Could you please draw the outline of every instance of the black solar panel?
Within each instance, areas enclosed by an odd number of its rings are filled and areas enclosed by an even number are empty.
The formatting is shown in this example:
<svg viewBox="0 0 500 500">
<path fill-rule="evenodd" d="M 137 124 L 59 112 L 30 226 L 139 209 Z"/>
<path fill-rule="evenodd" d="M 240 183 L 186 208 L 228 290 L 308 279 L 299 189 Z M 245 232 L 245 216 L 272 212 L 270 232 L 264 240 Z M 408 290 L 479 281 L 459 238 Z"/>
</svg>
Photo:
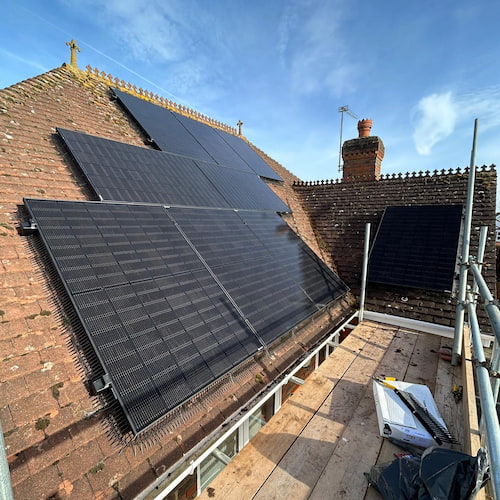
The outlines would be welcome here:
<svg viewBox="0 0 500 500">
<path fill-rule="evenodd" d="M 347 285 L 321 261 L 315 253 L 306 245 L 302 241 L 278 215 L 273 213 L 240 211 L 239 215 L 245 222 L 278 263 L 290 272 L 290 276 L 304 291 L 311 300 L 320 307 L 346 293 L 348 289 Z"/>
<path fill-rule="evenodd" d="M 254 172 L 258 175 L 279 181 L 283 180 L 254 150 L 242 139 L 221 130 L 217 130 L 201 122 L 171 111 L 160 106 L 113 88 L 114 94 L 147 134 L 157 145 L 161 150 L 205 161 L 214 161 L 219 164 L 250 172 Z"/>
<path fill-rule="evenodd" d="M 156 203 L 189 206 L 230 207 L 223 197 L 207 179 L 195 162 L 191 159 L 149 149 L 58 128 L 59 133 L 95 192 L 104 200 Z"/>
<path fill-rule="evenodd" d="M 233 298 L 249 321 L 266 343 L 270 343 L 277 339 L 299 323 L 317 311 L 316 307 L 303 291 L 284 269 L 276 265 L 274 260 L 268 258 L 253 261 L 248 267 L 236 264 L 228 264 L 217 269 L 217 277 Z"/>
<path fill-rule="evenodd" d="M 211 163 L 197 162 L 201 169 L 210 180 L 232 208 L 245 209 L 268 210 L 279 212 L 290 212 L 289 207 L 283 203 L 279 197 L 256 175 L 237 170 L 216 165 Z"/>
<path fill-rule="evenodd" d="M 249 166 L 229 145 L 214 128 L 201 122 L 184 116 L 177 113 L 173 113 L 177 118 L 196 139 L 218 164 L 245 171 L 251 173 L 255 173 Z"/>
<path fill-rule="evenodd" d="M 456 262 L 458 241 L 461 225 L 462 205 L 427 205 L 425 206 L 397 206 L 387 207 L 382 218 L 370 255 L 368 277 L 370 281 L 386 284 L 441 291 L 451 291 Z"/>
<path fill-rule="evenodd" d="M 257 175 L 271 179 L 280 181 L 284 180 L 241 138 L 218 129 L 217 132 L 231 147 L 250 167 Z"/>
<path fill-rule="evenodd" d="M 201 145 L 192 135 L 180 122 L 172 112 L 165 108 L 113 88 L 114 93 L 122 104 L 136 120 L 146 133 L 156 144 L 163 151 L 177 154 L 206 161 L 213 161 L 213 159 Z"/>
<path fill-rule="evenodd" d="M 273 341 L 327 303 L 339 297 L 348 290 L 346 285 L 304 246 L 278 215 L 260 212 L 204 210 L 173 208 L 168 210 L 171 217 L 176 221 L 241 309 L 260 336 L 268 343 Z"/>
<path fill-rule="evenodd" d="M 261 345 L 229 298 L 160 206 L 122 205 L 109 203 L 71 202 L 44 200 L 24 200 L 37 224 L 43 240 L 69 293 L 89 337 L 104 368 L 111 377 L 113 388 L 135 433 L 140 432 L 258 350 Z"/>
<path fill-rule="evenodd" d="M 231 263 L 235 263 L 242 266 L 249 266 L 255 259 L 269 258 L 269 253 L 261 243 L 243 222 L 236 211 L 207 210 L 172 208 L 167 212 L 180 226 L 182 230 L 193 244 L 197 250 L 212 269 Z"/>
<path fill-rule="evenodd" d="M 79 132 L 57 129 L 59 133 L 87 179 L 98 196 L 103 200 L 154 203 L 178 206 L 187 206 L 269 210 L 285 212 L 290 210 L 259 177 L 254 174 L 227 168 L 211 163 L 197 161 L 184 157 L 92 136 Z"/>
</svg>

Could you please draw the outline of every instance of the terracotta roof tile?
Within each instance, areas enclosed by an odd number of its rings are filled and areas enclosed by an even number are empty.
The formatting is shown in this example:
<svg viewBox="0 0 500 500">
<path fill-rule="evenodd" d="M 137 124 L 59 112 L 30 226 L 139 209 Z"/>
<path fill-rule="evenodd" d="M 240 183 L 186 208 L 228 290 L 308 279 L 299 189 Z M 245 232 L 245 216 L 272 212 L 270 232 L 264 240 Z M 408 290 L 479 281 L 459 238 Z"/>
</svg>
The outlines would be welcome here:
<svg viewBox="0 0 500 500">
<path fill-rule="evenodd" d="M 37 429 L 37 423 L 47 415 L 56 412 L 58 408 L 57 402 L 54 398 L 50 389 L 45 389 L 45 390 L 31 394 L 28 396 L 17 400 L 9 404 L 11 414 L 16 426 L 22 426 L 31 422 Z"/>
<path fill-rule="evenodd" d="M 90 441 L 85 445 L 73 450 L 58 461 L 57 467 L 63 479 L 66 479 L 72 481 L 81 477 L 105 459 L 98 445 L 95 441 Z"/>
<path fill-rule="evenodd" d="M 122 454 L 118 455 L 114 455 L 109 457 L 95 465 L 86 474 L 95 495 L 103 494 L 107 497 L 111 498 L 116 495 L 116 490 L 113 491 L 113 488 L 129 471 L 127 459 Z"/>
<path fill-rule="evenodd" d="M 217 403 L 213 402 L 180 420 L 188 422 L 172 432 L 158 435 L 152 445 L 130 449 L 119 455 L 120 448 L 108 435 L 103 413 L 93 413 L 97 408 L 81 377 L 68 334 L 68 322 L 54 297 L 50 281 L 40 263 L 38 251 L 16 232 L 23 198 L 31 197 L 85 200 L 90 196 L 90 191 L 55 134 L 55 127 L 60 126 L 147 148 L 142 133 L 117 103 L 110 99 L 109 81 L 88 72 L 75 72 L 64 66 L 0 91 L 0 304 L 0 338 L 3 361 L 0 366 L 0 411 L 16 498 L 25 499 L 54 496 L 74 498 L 116 498 L 119 491 L 123 498 L 130 498 L 172 465 L 261 388 L 250 371 L 244 372 Z M 268 185 L 293 209 L 293 215 L 284 217 L 288 224 L 320 255 L 322 250 L 317 244 L 309 219 L 292 184 L 297 178 L 252 145 L 286 182 L 282 183 L 268 181 Z M 337 321 L 352 312 L 348 300 L 332 308 L 331 319 L 327 313 L 299 334 L 305 345 L 312 345 Z M 259 369 L 269 381 L 293 362 L 302 351 L 293 338 L 278 346 L 279 362 L 272 364 L 260 359 Z"/>
<path fill-rule="evenodd" d="M 16 427 L 15 423 L 10 412 L 10 409 L 8 405 L 0 407 L 0 421 L 2 424 L 2 429 L 5 437 L 8 437 Z"/>
<path fill-rule="evenodd" d="M 16 455 L 10 455 L 7 457 L 10 469 L 11 477 L 11 483 L 13 487 L 20 483 L 27 480 L 29 478 L 30 474 L 24 455 L 22 452 Z"/>
<path fill-rule="evenodd" d="M 61 481 L 56 466 L 52 465 L 50 466 L 39 470 L 31 475 L 24 481 L 14 486 L 13 487 L 14 498 L 23 499 L 38 498 L 36 499 L 49 498 L 56 498 L 60 490 Z"/>
<path fill-rule="evenodd" d="M 0 407 L 4 408 L 9 404 L 17 400 L 21 399 L 25 397 L 29 394 L 29 388 L 23 376 L 21 376 L 8 380 L 3 383 L 3 389 L 0 395 Z M 2 424 L 5 430 L 5 425 L 2 418 Z M 1 352 L 6 352 L 2 350 Z"/>
<path fill-rule="evenodd" d="M 175 439 L 173 439 L 168 442 L 158 451 L 148 458 L 148 462 L 150 465 L 156 476 L 160 476 L 162 474 L 174 463 L 181 459 L 183 454 Z"/>
<path fill-rule="evenodd" d="M 62 430 L 44 439 L 35 447 L 30 447 L 24 454 L 28 467 L 31 473 L 34 474 L 43 469 L 48 464 L 53 464 L 57 461 L 59 461 L 74 449 L 72 441 L 67 430 Z"/>
<path fill-rule="evenodd" d="M 23 426 L 17 426 L 12 418 L 13 426 L 11 429 L 3 429 L 7 456 L 10 457 L 14 456 L 11 463 L 11 469 L 16 467 L 16 460 L 15 456 L 40 442 L 43 437 L 43 433 L 35 429 L 34 423 L 31 422 Z"/>
<path fill-rule="evenodd" d="M 156 477 L 148 462 L 142 462 L 136 467 L 132 469 L 130 474 L 118 481 L 117 489 L 122 498 L 133 498 L 140 493 L 156 479 Z"/>
<path fill-rule="evenodd" d="M 74 444 L 75 448 L 78 448 L 86 445 L 89 441 L 96 440 L 97 444 L 99 444 L 100 436 L 104 436 L 108 447 L 109 447 L 109 440 L 105 435 L 105 430 L 101 422 L 96 418 L 80 418 L 78 421 L 71 423 L 68 428 L 70 434 Z M 107 454 L 103 452 L 104 456 L 107 456 L 111 453 L 116 452 L 116 449 L 111 448 L 111 452 Z M 86 414 L 83 410 L 82 413 Z"/>
<path fill-rule="evenodd" d="M 82 477 L 82 478 L 72 482 L 68 489 L 70 493 L 69 498 L 72 500 L 88 500 L 94 498 L 94 494 L 91 487 L 90 483 L 87 477 L 86 476 Z"/>
</svg>

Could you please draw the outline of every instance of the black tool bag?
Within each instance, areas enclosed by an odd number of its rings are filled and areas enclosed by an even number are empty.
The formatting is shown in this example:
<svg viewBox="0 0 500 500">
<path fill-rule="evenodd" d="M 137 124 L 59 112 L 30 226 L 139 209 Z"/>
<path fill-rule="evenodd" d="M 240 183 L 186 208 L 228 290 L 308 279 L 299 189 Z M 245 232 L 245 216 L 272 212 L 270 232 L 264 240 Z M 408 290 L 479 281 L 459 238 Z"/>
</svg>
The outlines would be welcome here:
<svg viewBox="0 0 500 500">
<path fill-rule="evenodd" d="M 380 492 L 385 500 L 467 500 L 474 497 L 477 492 L 483 485 L 486 478 L 486 456 L 484 450 L 480 450 L 477 457 L 453 450 L 432 447 L 427 449 L 421 456 L 412 454 L 404 455 L 391 462 L 372 467 L 370 474 L 365 474 L 370 484 Z"/>
</svg>

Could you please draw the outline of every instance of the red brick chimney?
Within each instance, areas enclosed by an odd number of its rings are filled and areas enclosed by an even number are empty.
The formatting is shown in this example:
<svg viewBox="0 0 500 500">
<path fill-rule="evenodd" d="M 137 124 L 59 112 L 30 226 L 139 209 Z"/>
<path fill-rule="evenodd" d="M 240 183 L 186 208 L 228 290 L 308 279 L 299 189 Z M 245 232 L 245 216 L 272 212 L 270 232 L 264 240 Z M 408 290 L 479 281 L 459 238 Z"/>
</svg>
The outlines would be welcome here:
<svg viewBox="0 0 500 500">
<path fill-rule="evenodd" d="M 381 171 L 381 163 L 384 156 L 385 149 L 382 140 L 378 137 L 369 135 L 373 124 L 371 119 L 365 119 L 358 122 L 358 128 L 359 136 L 358 138 L 345 141 L 342 148 L 343 166 L 343 179 L 361 177 L 379 180 Z"/>
</svg>

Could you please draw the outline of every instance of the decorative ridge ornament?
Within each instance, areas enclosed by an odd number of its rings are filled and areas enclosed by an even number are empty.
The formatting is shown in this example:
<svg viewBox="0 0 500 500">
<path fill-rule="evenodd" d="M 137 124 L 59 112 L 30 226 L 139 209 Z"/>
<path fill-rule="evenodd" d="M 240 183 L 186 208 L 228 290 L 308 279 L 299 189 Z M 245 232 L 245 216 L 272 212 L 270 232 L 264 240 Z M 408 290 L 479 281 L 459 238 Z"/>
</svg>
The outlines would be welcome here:
<svg viewBox="0 0 500 500">
<path fill-rule="evenodd" d="M 158 105 L 191 118 L 209 125 L 214 128 L 217 128 L 233 135 L 238 135 L 237 129 L 207 116 L 190 108 L 143 89 L 123 80 L 116 78 L 109 74 L 87 65 L 86 68 L 87 74 L 102 81 L 107 85 L 118 89 L 134 96 Z"/>
<path fill-rule="evenodd" d="M 77 52 L 81 51 L 76 42 L 73 38 L 71 41 L 67 42 L 66 41 L 66 45 L 70 47 L 70 66 L 76 69 L 78 69 L 77 60 Z"/>
<path fill-rule="evenodd" d="M 453 169 L 454 168 L 429 171 L 415 171 L 403 173 L 393 173 L 381 174 L 380 179 L 388 181 L 395 179 L 400 179 L 405 180 L 417 178 L 432 178 L 450 175 L 467 175 L 469 171 L 469 167 L 461 168 L 460 167 Z M 293 181 L 293 187 L 303 187 L 325 185 L 333 185 L 347 182 L 364 181 L 372 182 L 373 178 L 369 176 L 358 176 L 357 178 L 337 179 L 330 179 L 311 181 Z M 495 164 L 477 166 L 477 172 L 481 173 L 496 172 L 496 167 Z"/>
</svg>

